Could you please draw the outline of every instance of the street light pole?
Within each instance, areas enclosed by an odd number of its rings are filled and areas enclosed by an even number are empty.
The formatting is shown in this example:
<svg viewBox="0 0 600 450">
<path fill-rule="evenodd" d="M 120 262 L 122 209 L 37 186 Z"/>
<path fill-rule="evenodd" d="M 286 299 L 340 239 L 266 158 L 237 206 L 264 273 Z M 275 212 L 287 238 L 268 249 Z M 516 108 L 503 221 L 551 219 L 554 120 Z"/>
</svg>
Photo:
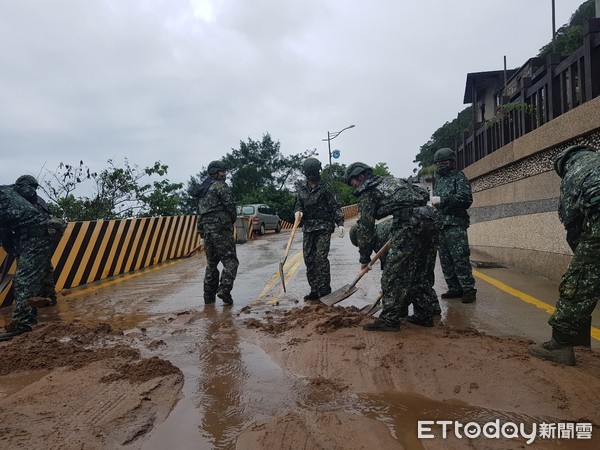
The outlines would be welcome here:
<svg viewBox="0 0 600 450">
<path fill-rule="evenodd" d="M 331 166 L 332 162 L 331 141 L 341 134 L 344 131 L 351 128 L 355 127 L 355 125 L 350 125 L 346 127 L 339 131 L 335 132 L 332 133 L 328 131 L 328 135 L 327 139 L 323 139 L 323 141 L 327 141 L 328 143 L 329 162 L 329 166 Z"/>
</svg>

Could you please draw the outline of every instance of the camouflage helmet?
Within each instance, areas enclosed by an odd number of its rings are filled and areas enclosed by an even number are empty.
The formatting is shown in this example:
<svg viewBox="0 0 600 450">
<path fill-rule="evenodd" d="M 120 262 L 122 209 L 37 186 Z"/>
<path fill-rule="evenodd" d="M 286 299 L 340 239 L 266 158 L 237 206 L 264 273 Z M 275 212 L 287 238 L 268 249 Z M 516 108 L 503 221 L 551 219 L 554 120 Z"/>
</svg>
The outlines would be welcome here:
<svg viewBox="0 0 600 450">
<path fill-rule="evenodd" d="M 31 175 L 22 175 L 16 180 L 15 184 L 20 185 L 26 185 L 33 186 L 37 188 L 39 184 L 36 178 Z"/>
<path fill-rule="evenodd" d="M 346 184 L 350 185 L 350 179 L 356 177 L 366 171 L 372 172 L 372 168 L 368 165 L 364 163 L 360 162 L 351 163 L 347 168 L 345 172 L 344 177 Z"/>
<path fill-rule="evenodd" d="M 320 172 L 321 170 L 321 163 L 318 159 L 313 157 L 308 157 L 310 158 L 305 159 L 303 163 L 303 173 L 314 172 Z"/>
<path fill-rule="evenodd" d="M 226 171 L 227 169 L 226 165 L 221 161 L 217 160 L 210 162 L 207 169 L 209 174 L 212 175 L 220 171 Z"/>
<path fill-rule="evenodd" d="M 593 149 L 587 146 L 583 145 L 575 145 L 567 148 L 559 153 L 555 160 L 554 164 L 554 168 L 557 174 L 562 178 L 564 175 L 564 169 L 567 162 L 572 155 L 577 152 L 582 151 L 593 151 Z"/>
<path fill-rule="evenodd" d="M 358 246 L 358 235 L 357 237 L 358 230 L 358 226 L 359 225 L 355 224 L 350 228 L 349 233 L 349 237 L 351 242 L 354 246 Z"/>
<path fill-rule="evenodd" d="M 435 163 L 443 161 L 451 160 L 455 161 L 456 159 L 456 155 L 454 151 L 452 149 L 448 148 L 442 148 L 438 150 L 435 153 L 433 158 Z"/>
</svg>

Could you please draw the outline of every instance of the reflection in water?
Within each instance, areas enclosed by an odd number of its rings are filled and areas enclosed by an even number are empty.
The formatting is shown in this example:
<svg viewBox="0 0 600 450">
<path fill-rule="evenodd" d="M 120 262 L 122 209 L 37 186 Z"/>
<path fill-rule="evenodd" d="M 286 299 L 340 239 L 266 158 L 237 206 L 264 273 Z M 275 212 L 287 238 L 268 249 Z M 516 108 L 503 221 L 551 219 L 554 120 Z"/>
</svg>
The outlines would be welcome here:
<svg viewBox="0 0 600 450">
<path fill-rule="evenodd" d="M 206 329 L 203 342 L 198 343 L 200 350 L 201 377 L 199 383 L 199 390 L 202 394 L 201 407 L 204 411 L 201 427 L 204 435 L 216 449 L 231 448 L 235 446 L 235 441 L 242 427 L 244 419 L 240 401 L 247 372 L 242 361 L 238 338 L 229 308 L 218 311 L 214 308 L 205 308 L 211 320 Z"/>
<path fill-rule="evenodd" d="M 415 394 L 403 392 L 387 392 L 378 394 L 363 394 L 332 398 L 328 403 L 327 396 L 312 396 L 305 398 L 303 408 L 340 411 L 363 416 L 382 422 L 387 426 L 392 436 L 406 449 L 422 450 L 432 440 L 417 438 L 418 421 L 454 421 L 464 424 L 474 422 L 483 425 L 492 422 L 498 421 L 500 425 L 508 423 L 522 424 L 528 434 L 535 425 L 539 429 L 542 423 L 555 424 L 565 421 L 550 417 L 537 416 L 473 406 L 460 401 L 437 401 Z M 521 437 L 513 439 L 489 439 L 483 436 L 472 439 L 456 437 L 449 427 L 447 448 L 481 448 L 512 448 L 525 447 L 526 438 Z M 599 448 L 600 440 L 592 432 L 592 441 L 569 439 L 543 439 L 536 437 L 535 443 L 543 442 L 544 448 L 551 449 L 559 449 L 563 448 L 578 449 Z M 441 427 L 433 425 L 432 433 L 436 435 L 435 443 L 445 442 L 441 437 Z"/>
</svg>

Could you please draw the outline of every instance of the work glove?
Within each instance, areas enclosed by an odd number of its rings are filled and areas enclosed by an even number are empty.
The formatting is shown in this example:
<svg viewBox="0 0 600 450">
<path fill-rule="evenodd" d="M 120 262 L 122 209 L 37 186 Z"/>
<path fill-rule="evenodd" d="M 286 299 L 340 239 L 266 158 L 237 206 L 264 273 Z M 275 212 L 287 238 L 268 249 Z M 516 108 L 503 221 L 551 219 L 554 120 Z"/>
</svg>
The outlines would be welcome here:
<svg viewBox="0 0 600 450">
<path fill-rule="evenodd" d="M 200 243 L 201 246 L 205 246 L 205 242 L 204 238 L 201 238 Z"/>
<path fill-rule="evenodd" d="M 339 238 L 343 238 L 344 236 L 344 227 L 342 226 L 338 226 L 338 236 Z"/>
<path fill-rule="evenodd" d="M 432 206 L 436 206 L 440 204 L 441 202 L 441 197 L 437 196 L 433 196 L 432 198 L 431 196 L 431 204 Z"/>
<path fill-rule="evenodd" d="M 295 214 L 295 220 L 301 220 L 302 216 L 303 216 L 303 212 L 301 211 L 296 211 Z"/>
<path fill-rule="evenodd" d="M 63 220 L 59 218 L 54 217 L 49 219 L 47 223 L 47 228 L 49 236 L 62 236 L 66 228 L 66 224 Z"/>
<path fill-rule="evenodd" d="M 369 269 L 366 271 L 370 271 L 372 269 L 372 265 L 369 263 L 367 264 L 361 264 L 361 271 L 366 268 Z"/>
</svg>

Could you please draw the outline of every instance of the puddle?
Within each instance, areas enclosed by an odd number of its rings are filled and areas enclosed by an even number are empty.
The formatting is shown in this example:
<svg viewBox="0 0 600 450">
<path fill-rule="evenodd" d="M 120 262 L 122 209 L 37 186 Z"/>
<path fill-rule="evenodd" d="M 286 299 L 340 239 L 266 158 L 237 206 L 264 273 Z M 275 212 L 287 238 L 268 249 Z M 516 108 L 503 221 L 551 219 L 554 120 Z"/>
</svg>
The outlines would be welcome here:
<svg viewBox="0 0 600 450">
<path fill-rule="evenodd" d="M 417 450 L 428 448 L 427 443 L 435 439 L 435 443 L 444 442 L 443 433 L 445 427 L 447 434 L 448 447 L 483 448 L 509 448 L 526 447 L 530 445 L 547 449 L 582 449 L 599 448 L 600 440 L 593 435 L 598 433 L 597 428 L 592 431 L 593 440 L 575 439 L 575 434 L 570 438 L 558 439 L 560 426 L 574 429 L 574 424 L 569 425 L 551 417 L 536 416 L 478 407 L 458 401 L 441 402 L 411 393 L 387 392 L 388 393 L 352 396 L 349 403 L 338 405 L 334 409 L 343 409 L 350 413 L 362 415 L 385 423 L 391 434 L 404 448 Z M 518 427 L 523 427 L 524 433 L 511 439 L 505 438 L 501 430 L 504 425 L 508 435 L 515 433 L 509 424 L 514 424 Z M 554 427 L 554 438 L 542 438 L 540 434 L 543 423 Z M 430 421 L 429 425 L 424 423 L 421 430 L 422 436 L 436 436 L 432 439 L 418 437 L 418 421 Z M 470 427 L 466 434 L 463 426 L 455 432 L 456 423 L 464 425 L 472 422 L 479 424 Z M 453 421 L 445 426 L 438 421 Z M 488 434 L 495 437 L 486 437 L 483 432 L 484 428 Z M 526 444 L 529 438 L 535 439 L 531 444 Z M 472 438 L 466 437 L 471 432 Z"/>
<path fill-rule="evenodd" d="M 197 448 L 234 449 L 239 435 L 251 425 L 290 412 L 298 413 L 320 411 L 341 411 L 379 421 L 387 426 L 390 433 L 404 448 L 418 450 L 445 443 L 441 425 L 431 424 L 429 430 L 423 429 L 424 434 L 433 434 L 435 439 L 418 438 L 417 431 L 419 421 L 453 421 L 463 424 L 474 422 L 482 427 L 488 423 L 497 422 L 499 427 L 510 422 L 524 427 L 525 433 L 530 434 L 533 425 L 558 424 L 559 420 L 549 417 L 533 416 L 473 406 L 459 401 L 441 402 L 410 393 L 388 392 L 380 394 L 347 394 L 344 386 L 331 380 L 322 379 L 316 380 L 298 377 L 286 373 L 259 347 L 241 340 L 230 312 L 213 308 L 204 310 L 203 320 L 198 321 L 191 335 L 175 335 L 180 342 L 168 342 L 175 359 L 171 358 L 184 372 L 186 381 L 183 390 L 184 397 L 176 406 L 165 422 L 159 425 L 142 443 L 143 449 L 162 449 L 176 442 Z M 528 447 L 525 437 L 506 439 L 499 435 L 499 439 L 486 438 L 481 432 L 478 437 L 467 438 L 454 435 L 454 428 L 448 428 L 447 448 L 507 448 Z M 532 448 L 559 449 L 587 449 L 599 446 L 592 441 L 569 439 L 541 439 L 537 436 Z"/>
<path fill-rule="evenodd" d="M 260 347 L 240 340 L 230 312 L 207 307 L 204 312 L 204 320 L 199 321 L 193 332 L 194 343 L 189 342 L 190 335 L 177 334 L 178 343 L 169 338 L 169 346 L 173 356 L 168 358 L 184 371 L 185 380 L 183 391 L 184 398 L 178 403 L 167 419 L 154 430 L 142 444 L 143 449 L 166 449 L 175 442 L 196 448 L 233 449 L 240 433 L 252 423 L 277 415 L 282 411 L 295 409 L 294 392 L 298 390 L 298 381 L 283 372 Z"/>
</svg>

